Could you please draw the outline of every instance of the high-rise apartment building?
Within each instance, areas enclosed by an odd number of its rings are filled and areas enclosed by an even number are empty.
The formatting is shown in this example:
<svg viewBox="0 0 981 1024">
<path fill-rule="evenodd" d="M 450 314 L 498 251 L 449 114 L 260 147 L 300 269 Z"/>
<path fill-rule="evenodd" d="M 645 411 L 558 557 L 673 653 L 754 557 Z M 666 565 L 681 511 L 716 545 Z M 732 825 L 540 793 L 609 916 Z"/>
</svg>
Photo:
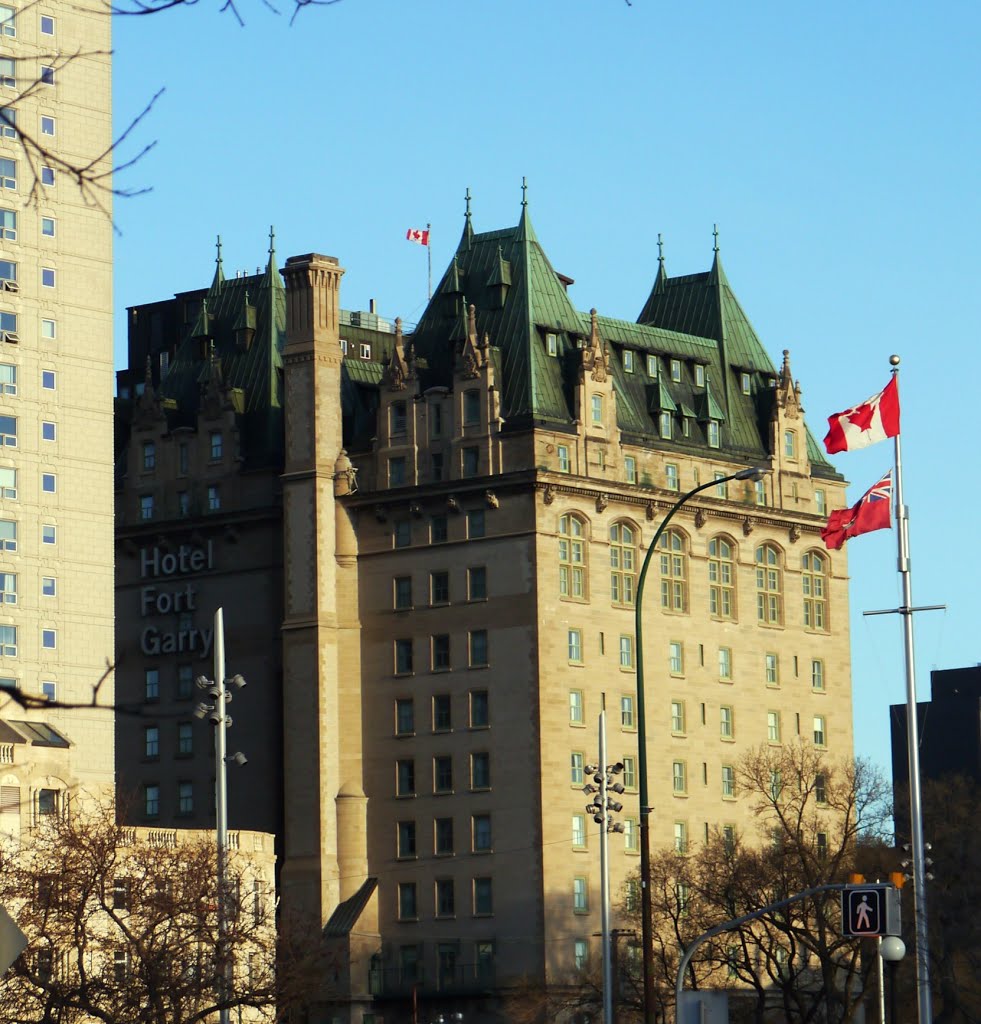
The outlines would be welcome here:
<svg viewBox="0 0 981 1024">
<path fill-rule="evenodd" d="M 0 586 L 0 673 L 3 687 L 37 697 L 84 704 L 114 658 L 113 604 L 112 403 L 112 252 L 110 19 L 105 9 L 44 0 L 37 4 L 0 6 Z M 63 805 L 67 791 L 111 788 L 114 770 L 112 714 L 101 710 L 25 709 L 0 695 L 0 826 L 8 833 Z M 110 674 L 100 689 L 99 703 L 112 703 L 113 680 Z M 72 170 L 89 167 L 82 184 Z"/>
<path fill-rule="evenodd" d="M 245 673 L 251 685 L 232 710 L 248 757 L 263 759 L 256 774 L 232 779 L 232 827 L 279 829 L 282 904 L 321 923 L 339 964 L 324 1019 L 399 1021 L 455 1013 L 477 1020 L 507 1019 L 507 994 L 566 983 L 598 944 L 599 838 L 582 790 L 598 753 L 597 716 L 607 708 L 609 759 L 623 762 L 622 832 L 611 843 L 612 890 L 620 895 L 639 862 L 635 603 L 639 565 L 662 518 L 684 491 L 752 466 L 768 470 L 760 482 L 717 482 L 675 516 L 653 561 L 646 588 L 645 663 L 652 844 L 684 850 L 716 827 L 752 828 L 752 812 L 734 786 L 739 758 L 760 746 L 802 742 L 845 758 L 852 754 L 846 561 L 819 541 L 827 510 L 844 505 L 844 485 L 806 428 L 788 354 L 773 364 L 730 287 L 716 249 L 710 271 L 669 278 L 662 260 L 637 322 L 579 311 L 570 298 L 571 279 L 551 266 L 523 203 L 517 227 L 475 234 L 469 212 L 458 248 L 415 330 L 340 308 L 341 265 L 321 254 L 290 257 L 279 275 L 272 251 L 265 273 L 226 280 L 220 259 L 210 287 L 130 310 L 130 367 L 118 377 L 117 576 L 121 699 L 159 710 L 157 747 L 122 726 L 117 734 L 121 781 L 138 794 L 133 823 L 177 820 L 182 782 L 210 778 L 206 751 L 181 745 L 195 699 L 190 680 L 209 665 L 211 612 L 224 605 L 229 670 Z M 211 807 L 195 804 L 191 819 L 207 825 Z"/>
</svg>

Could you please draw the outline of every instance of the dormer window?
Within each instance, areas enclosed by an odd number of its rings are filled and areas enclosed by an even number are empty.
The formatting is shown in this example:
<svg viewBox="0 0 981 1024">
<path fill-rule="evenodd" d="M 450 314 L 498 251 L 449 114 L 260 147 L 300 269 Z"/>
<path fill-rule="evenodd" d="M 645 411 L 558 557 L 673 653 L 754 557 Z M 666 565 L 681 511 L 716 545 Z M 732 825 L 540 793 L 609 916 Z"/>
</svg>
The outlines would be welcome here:
<svg viewBox="0 0 981 1024">
<path fill-rule="evenodd" d="M 796 436 L 794 431 L 787 429 L 784 433 L 784 454 L 787 459 L 796 459 Z"/>
<path fill-rule="evenodd" d="M 690 425 L 690 421 L 688 417 L 683 417 L 681 422 L 682 428 L 682 435 L 686 438 L 690 436 L 691 429 Z"/>
<path fill-rule="evenodd" d="M 701 364 L 696 364 L 694 368 L 695 380 L 695 387 L 704 387 L 706 379 L 705 370 L 705 366 Z"/>
<path fill-rule="evenodd" d="M 671 380 L 677 383 L 681 381 L 681 361 L 673 358 L 670 362 L 670 366 Z"/>
<path fill-rule="evenodd" d="M 348 354 L 348 340 L 345 338 L 340 338 L 340 345 L 343 356 Z"/>
<path fill-rule="evenodd" d="M 668 439 L 672 438 L 672 418 L 670 412 L 661 412 L 659 418 L 660 437 Z"/>
<path fill-rule="evenodd" d="M 656 355 L 647 355 L 647 373 L 649 378 L 656 379 L 658 375 L 658 359 Z"/>
<path fill-rule="evenodd" d="M 547 352 L 549 356 L 557 356 L 558 340 L 558 336 L 554 333 L 546 333 L 546 340 Z"/>
<path fill-rule="evenodd" d="M 371 347 L 370 343 L 360 343 L 360 357 L 363 359 L 371 359 Z"/>
<path fill-rule="evenodd" d="M 720 448 L 720 426 L 718 421 L 714 420 L 710 420 L 707 425 L 707 435 L 708 445 L 713 448 Z"/>
<path fill-rule="evenodd" d="M 603 399 L 601 395 L 595 394 L 591 396 L 591 413 L 592 423 L 597 424 L 602 424 L 603 418 Z"/>
<path fill-rule="evenodd" d="M 741 375 L 741 390 L 744 395 L 749 395 L 751 392 L 751 375 L 744 371 Z"/>
<path fill-rule="evenodd" d="M 634 373 L 634 353 L 630 350 L 623 350 L 623 368 L 626 373 Z"/>
</svg>

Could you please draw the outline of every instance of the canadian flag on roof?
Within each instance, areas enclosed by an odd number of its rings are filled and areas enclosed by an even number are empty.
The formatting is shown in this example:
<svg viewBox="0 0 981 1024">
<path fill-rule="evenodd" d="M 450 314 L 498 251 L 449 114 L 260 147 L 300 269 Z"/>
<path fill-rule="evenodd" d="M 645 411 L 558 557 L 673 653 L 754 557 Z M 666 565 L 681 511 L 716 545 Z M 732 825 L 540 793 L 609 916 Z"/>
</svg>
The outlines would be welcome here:
<svg viewBox="0 0 981 1024">
<path fill-rule="evenodd" d="M 890 470 L 865 493 L 856 505 L 847 509 L 835 510 L 830 513 L 826 527 L 822 530 L 821 535 L 827 547 L 833 550 L 841 548 L 847 539 L 877 530 L 891 528 L 892 470 Z"/>
<path fill-rule="evenodd" d="M 430 229 L 421 229 L 409 228 L 406 235 L 407 240 L 411 241 L 424 246 L 429 246 Z"/>
<path fill-rule="evenodd" d="M 828 417 L 829 431 L 823 441 L 829 454 L 859 449 L 900 434 L 900 408 L 897 381 L 894 376 L 882 391 L 854 407 Z"/>
</svg>

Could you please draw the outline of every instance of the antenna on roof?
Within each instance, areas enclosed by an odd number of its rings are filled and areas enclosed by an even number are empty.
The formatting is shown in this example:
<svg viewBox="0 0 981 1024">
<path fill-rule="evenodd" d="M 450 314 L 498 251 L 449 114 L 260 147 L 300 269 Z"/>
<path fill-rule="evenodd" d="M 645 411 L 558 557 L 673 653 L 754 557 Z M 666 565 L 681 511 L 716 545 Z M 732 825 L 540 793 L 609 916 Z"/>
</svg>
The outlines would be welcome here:
<svg viewBox="0 0 981 1024">
<path fill-rule="evenodd" d="M 664 261 L 663 244 L 662 235 L 659 231 L 657 238 L 658 252 L 658 262 L 663 265 Z"/>
<path fill-rule="evenodd" d="M 522 201 L 521 205 L 524 207 L 527 207 L 527 180 L 524 175 L 522 178 Z"/>
<path fill-rule="evenodd" d="M 713 237 L 714 241 L 713 250 L 717 255 L 719 251 L 718 239 L 719 235 L 717 224 L 713 224 Z"/>
</svg>

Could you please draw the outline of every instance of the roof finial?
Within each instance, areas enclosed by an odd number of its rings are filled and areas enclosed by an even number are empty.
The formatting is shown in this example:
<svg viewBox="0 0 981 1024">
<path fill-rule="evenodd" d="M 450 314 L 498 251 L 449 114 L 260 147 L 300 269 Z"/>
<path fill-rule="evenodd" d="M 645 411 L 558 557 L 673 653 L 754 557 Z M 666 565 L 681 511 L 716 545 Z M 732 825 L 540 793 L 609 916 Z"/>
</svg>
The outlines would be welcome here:
<svg viewBox="0 0 981 1024">
<path fill-rule="evenodd" d="M 719 251 L 718 239 L 719 235 L 717 224 L 713 224 L 713 240 L 714 238 L 713 250 L 717 255 Z"/>
<path fill-rule="evenodd" d="M 275 233 L 274 226 L 271 225 L 269 231 L 269 247 L 268 252 L 270 256 L 275 256 Z"/>
<path fill-rule="evenodd" d="M 527 207 L 527 180 L 524 175 L 522 178 L 522 207 Z"/>
<path fill-rule="evenodd" d="M 659 231 L 657 238 L 658 252 L 658 262 L 663 266 L 664 261 L 663 244 L 662 235 Z"/>
<path fill-rule="evenodd" d="M 222 244 L 220 234 L 216 236 L 216 248 L 217 252 L 216 259 L 216 263 L 220 268 L 222 265 Z"/>
<path fill-rule="evenodd" d="M 465 204 L 466 202 L 465 215 L 466 220 L 469 224 L 471 217 L 471 193 L 469 187 L 467 187 L 465 193 Z"/>
</svg>

